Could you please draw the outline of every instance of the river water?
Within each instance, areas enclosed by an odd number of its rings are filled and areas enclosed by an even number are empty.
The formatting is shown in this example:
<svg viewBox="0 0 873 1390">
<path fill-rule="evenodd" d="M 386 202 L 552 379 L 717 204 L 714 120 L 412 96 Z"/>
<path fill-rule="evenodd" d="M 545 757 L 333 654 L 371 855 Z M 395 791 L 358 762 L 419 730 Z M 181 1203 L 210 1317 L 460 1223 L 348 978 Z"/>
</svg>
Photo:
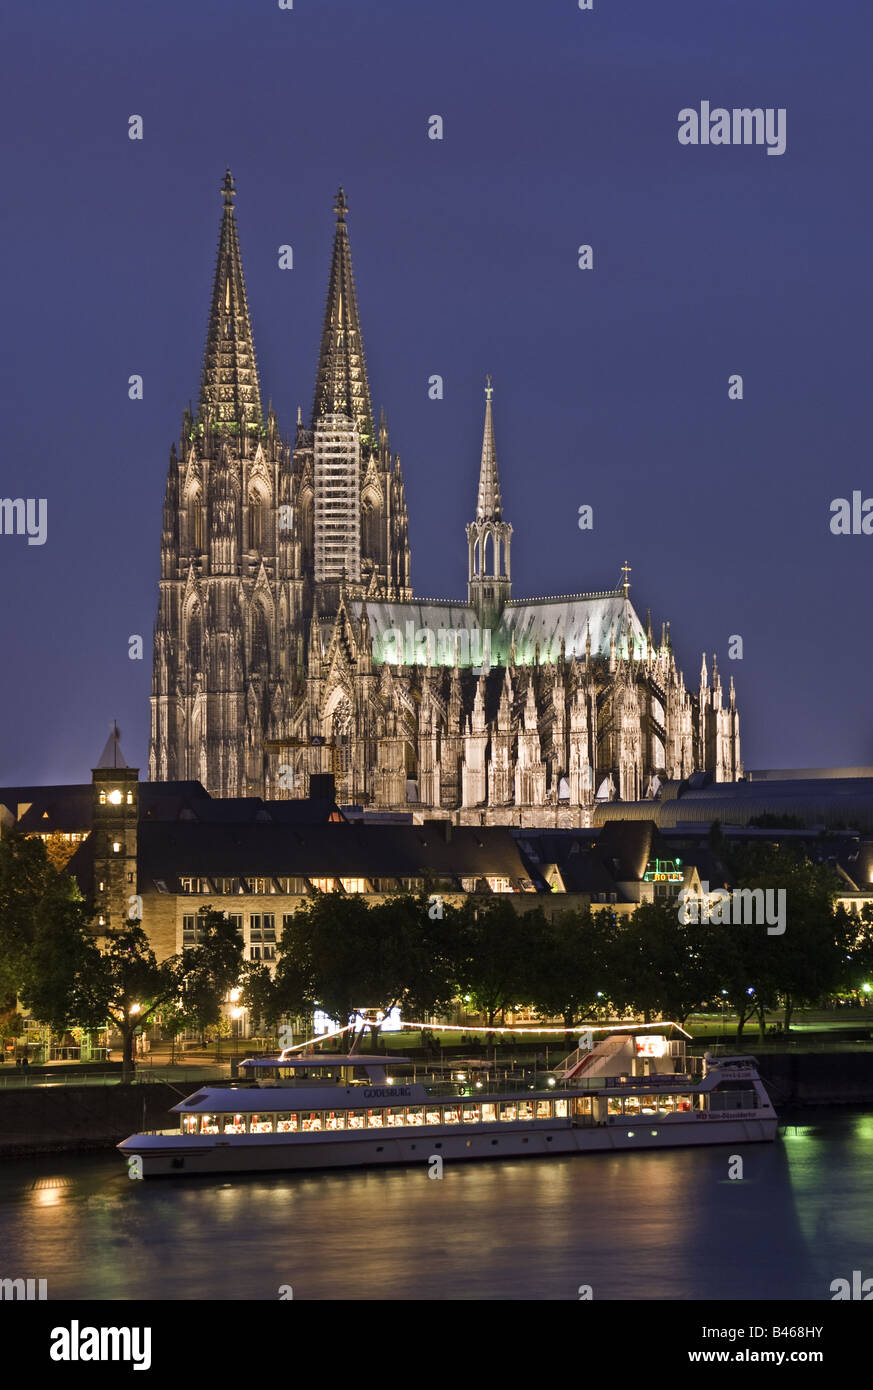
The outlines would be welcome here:
<svg viewBox="0 0 873 1390">
<path fill-rule="evenodd" d="M 307 1175 L 131 1181 L 117 1155 L 60 1156 L 0 1163 L 0 1276 L 46 1278 L 49 1299 L 275 1299 L 290 1288 L 294 1299 L 579 1299 L 581 1286 L 590 1286 L 595 1299 L 723 1300 L 831 1299 L 830 1281 L 859 1269 L 873 1276 L 873 1111 L 825 1110 L 789 1116 L 776 1143 L 744 1146 L 742 1181 L 729 1179 L 729 1147 L 447 1165 L 442 1180 L 428 1179 L 426 1167 Z"/>
</svg>

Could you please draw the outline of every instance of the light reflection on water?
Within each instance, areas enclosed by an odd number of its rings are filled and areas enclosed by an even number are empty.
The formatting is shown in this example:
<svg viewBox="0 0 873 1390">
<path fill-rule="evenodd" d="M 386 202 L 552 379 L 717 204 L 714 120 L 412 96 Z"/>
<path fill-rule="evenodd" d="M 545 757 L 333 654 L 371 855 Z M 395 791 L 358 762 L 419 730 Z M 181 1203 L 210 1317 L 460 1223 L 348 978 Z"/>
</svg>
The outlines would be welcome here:
<svg viewBox="0 0 873 1390">
<path fill-rule="evenodd" d="M 828 1299 L 830 1280 L 859 1268 L 873 1274 L 873 1185 L 869 1180 L 873 1112 L 805 1112 L 776 1144 L 743 1146 L 744 1181 L 728 1180 L 729 1148 L 446 1165 L 443 1180 L 429 1180 L 425 1163 L 416 1168 L 288 1176 L 171 1179 L 144 1183 L 129 1180 L 124 1162 L 113 1155 L 43 1158 L 0 1165 L 0 1275 L 46 1277 L 50 1298 L 277 1299 L 279 1285 L 292 1285 L 295 1299 L 575 1299 L 580 1285 L 591 1284 L 595 1299 Z"/>
</svg>

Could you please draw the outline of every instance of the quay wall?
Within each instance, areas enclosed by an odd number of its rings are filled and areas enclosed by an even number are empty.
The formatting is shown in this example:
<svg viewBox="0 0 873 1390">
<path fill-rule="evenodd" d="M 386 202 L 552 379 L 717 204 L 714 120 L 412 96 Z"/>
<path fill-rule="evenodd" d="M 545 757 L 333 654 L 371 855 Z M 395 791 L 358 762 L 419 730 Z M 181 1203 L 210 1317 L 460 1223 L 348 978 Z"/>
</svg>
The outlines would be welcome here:
<svg viewBox="0 0 873 1390">
<path fill-rule="evenodd" d="M 855 1052 L 795 1052 L 773 1053 L 762 1051 L 759 1056 L 759 1072 L 777 1109 L 785 1105 L 802 1106 L 852 1105 L 873 1103 L 873 1050 L 866 1049 Z M 746 1050 L 755 1056 L 754 1043 L 750 1040 Z"/>
<path fill-rule="evenodd" d="M 0 1090 L 0 1158 L 59 1152 L 70 1152 L 109 1149 L 133 1132 L 171 1127 L 175 1117 L 168 1115 L 169 1108 L 199 1088 L 194 1082 L 181 1082 L 174 1084 L 156 1082 L 132 1085 L 29 1087 Z M 784 1107 L 873 1104 L 873 1049 L 851 1053 L 761 1053 L 759 1070 L 778 1110 Z"/>
<path fill-rule="evenodd" d="M 197 1090 L 197 1084 L 189 1081 L 172 1084 L 161 1083 L 39 1087 L 12 1087 L 0 1090 L 0 1158 L 69 1151 L 106 1150 L 133 1133 L 146 1129 L 168 1128 L 177 1117 L 168 1115 L 169 1108 Z"/>
</svg>

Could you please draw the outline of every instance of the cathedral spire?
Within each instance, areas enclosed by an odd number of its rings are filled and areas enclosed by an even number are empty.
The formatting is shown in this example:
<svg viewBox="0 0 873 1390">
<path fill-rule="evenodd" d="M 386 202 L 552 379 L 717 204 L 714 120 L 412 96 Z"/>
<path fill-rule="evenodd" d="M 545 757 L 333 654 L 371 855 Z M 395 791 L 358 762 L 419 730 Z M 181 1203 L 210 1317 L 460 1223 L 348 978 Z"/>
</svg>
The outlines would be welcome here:
<svg viewBox="0 0 873 1390">
<path fill-rule="evenodd" d="M 233 202 L 236 195 L 233 178 L 228 168 L 222 185 L 223 211 L 200 394 L 198 415 L 210 412 L 214 423 L 241 426 L 244 415 L 247 430 L 259 431 L 262 424 L 262 411 L 252 330 L 247 302 Z"/>
<path fill-rule="evenodd" d="M 486 399 L 485 420 L 476 515 L 476 521 L 502 521 L 501 499 L 494 432 L 492 406 L 493 388 L 490 375 L 486 379 L 485 395 Z"/>
<path fill-rule="evenodd" d="M 486 403 L 484 432 L 475 520 L 466 527 L 468 546 L 468 602 L 475 606 L 481 628 L 495 627 L 511 591 L 510 559 L 511 525 L 503 520 L 493 425 L 492 402 L 493 388 L 488 375 L 485 390 Z"/>
<path fill-rule="evenodd" d="M 370 397 L 346 221 L 347 205 L 344 193 L 340 187 L 335 208 L 337 219 L 313 409 L 313 429 L 320 418 L 331 415 L 343 415 L 356 421 L 361 438 L 362 452 L 367 453 L 373 448 L 374 435 Z"/>
</svg>

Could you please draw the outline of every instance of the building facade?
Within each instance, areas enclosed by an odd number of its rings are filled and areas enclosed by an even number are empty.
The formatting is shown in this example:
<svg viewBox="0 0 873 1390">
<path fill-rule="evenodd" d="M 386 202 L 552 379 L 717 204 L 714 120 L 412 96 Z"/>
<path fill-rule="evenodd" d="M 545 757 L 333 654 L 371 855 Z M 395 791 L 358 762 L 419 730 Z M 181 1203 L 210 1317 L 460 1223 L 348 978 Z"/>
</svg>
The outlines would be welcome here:
<svg viewBox="0 0 873 1390">
<path fill-rule="evenodd" d="M 159 602 L 155 629 L 149 778 L 155 781 L 199 780 L 215 796 L 306 797 L 313 774 L 334 773 L 340 802 L 470 824 L 589 825 L 596 803 L 652 798 L 662 782 L 706 770 L 719 783 L 742 776 L 738 714 L 733 686 L 725 693 L 714 657 L 711 677 L 704 657 L 697 689 L 687 688 L 664 623 L 656 637 L 649 615 L 643 625 L 630 600 L 629 566 L 616 588 L 547 598 L 513 598 L 511 583 L 512 527 L 504 517 L 495 441 L 493 387 L 487 381 L 476 510 L 467 528 L 466 597 L 457 600 L 413 598 L 406 503 L 400 460 L 392 454 L 385 417 L 374 423 L 349 246 L 346 199 L 340 190 L 313 410 L 307 427 L 299 412 L 294 442 L 283 440 L 273 411 L 263 412 L 234 207 L 234 184 L 228 171 L 198 410 L 184 414 L 180 446 L 171 450 L 164 505 Z"/>
</svg>

